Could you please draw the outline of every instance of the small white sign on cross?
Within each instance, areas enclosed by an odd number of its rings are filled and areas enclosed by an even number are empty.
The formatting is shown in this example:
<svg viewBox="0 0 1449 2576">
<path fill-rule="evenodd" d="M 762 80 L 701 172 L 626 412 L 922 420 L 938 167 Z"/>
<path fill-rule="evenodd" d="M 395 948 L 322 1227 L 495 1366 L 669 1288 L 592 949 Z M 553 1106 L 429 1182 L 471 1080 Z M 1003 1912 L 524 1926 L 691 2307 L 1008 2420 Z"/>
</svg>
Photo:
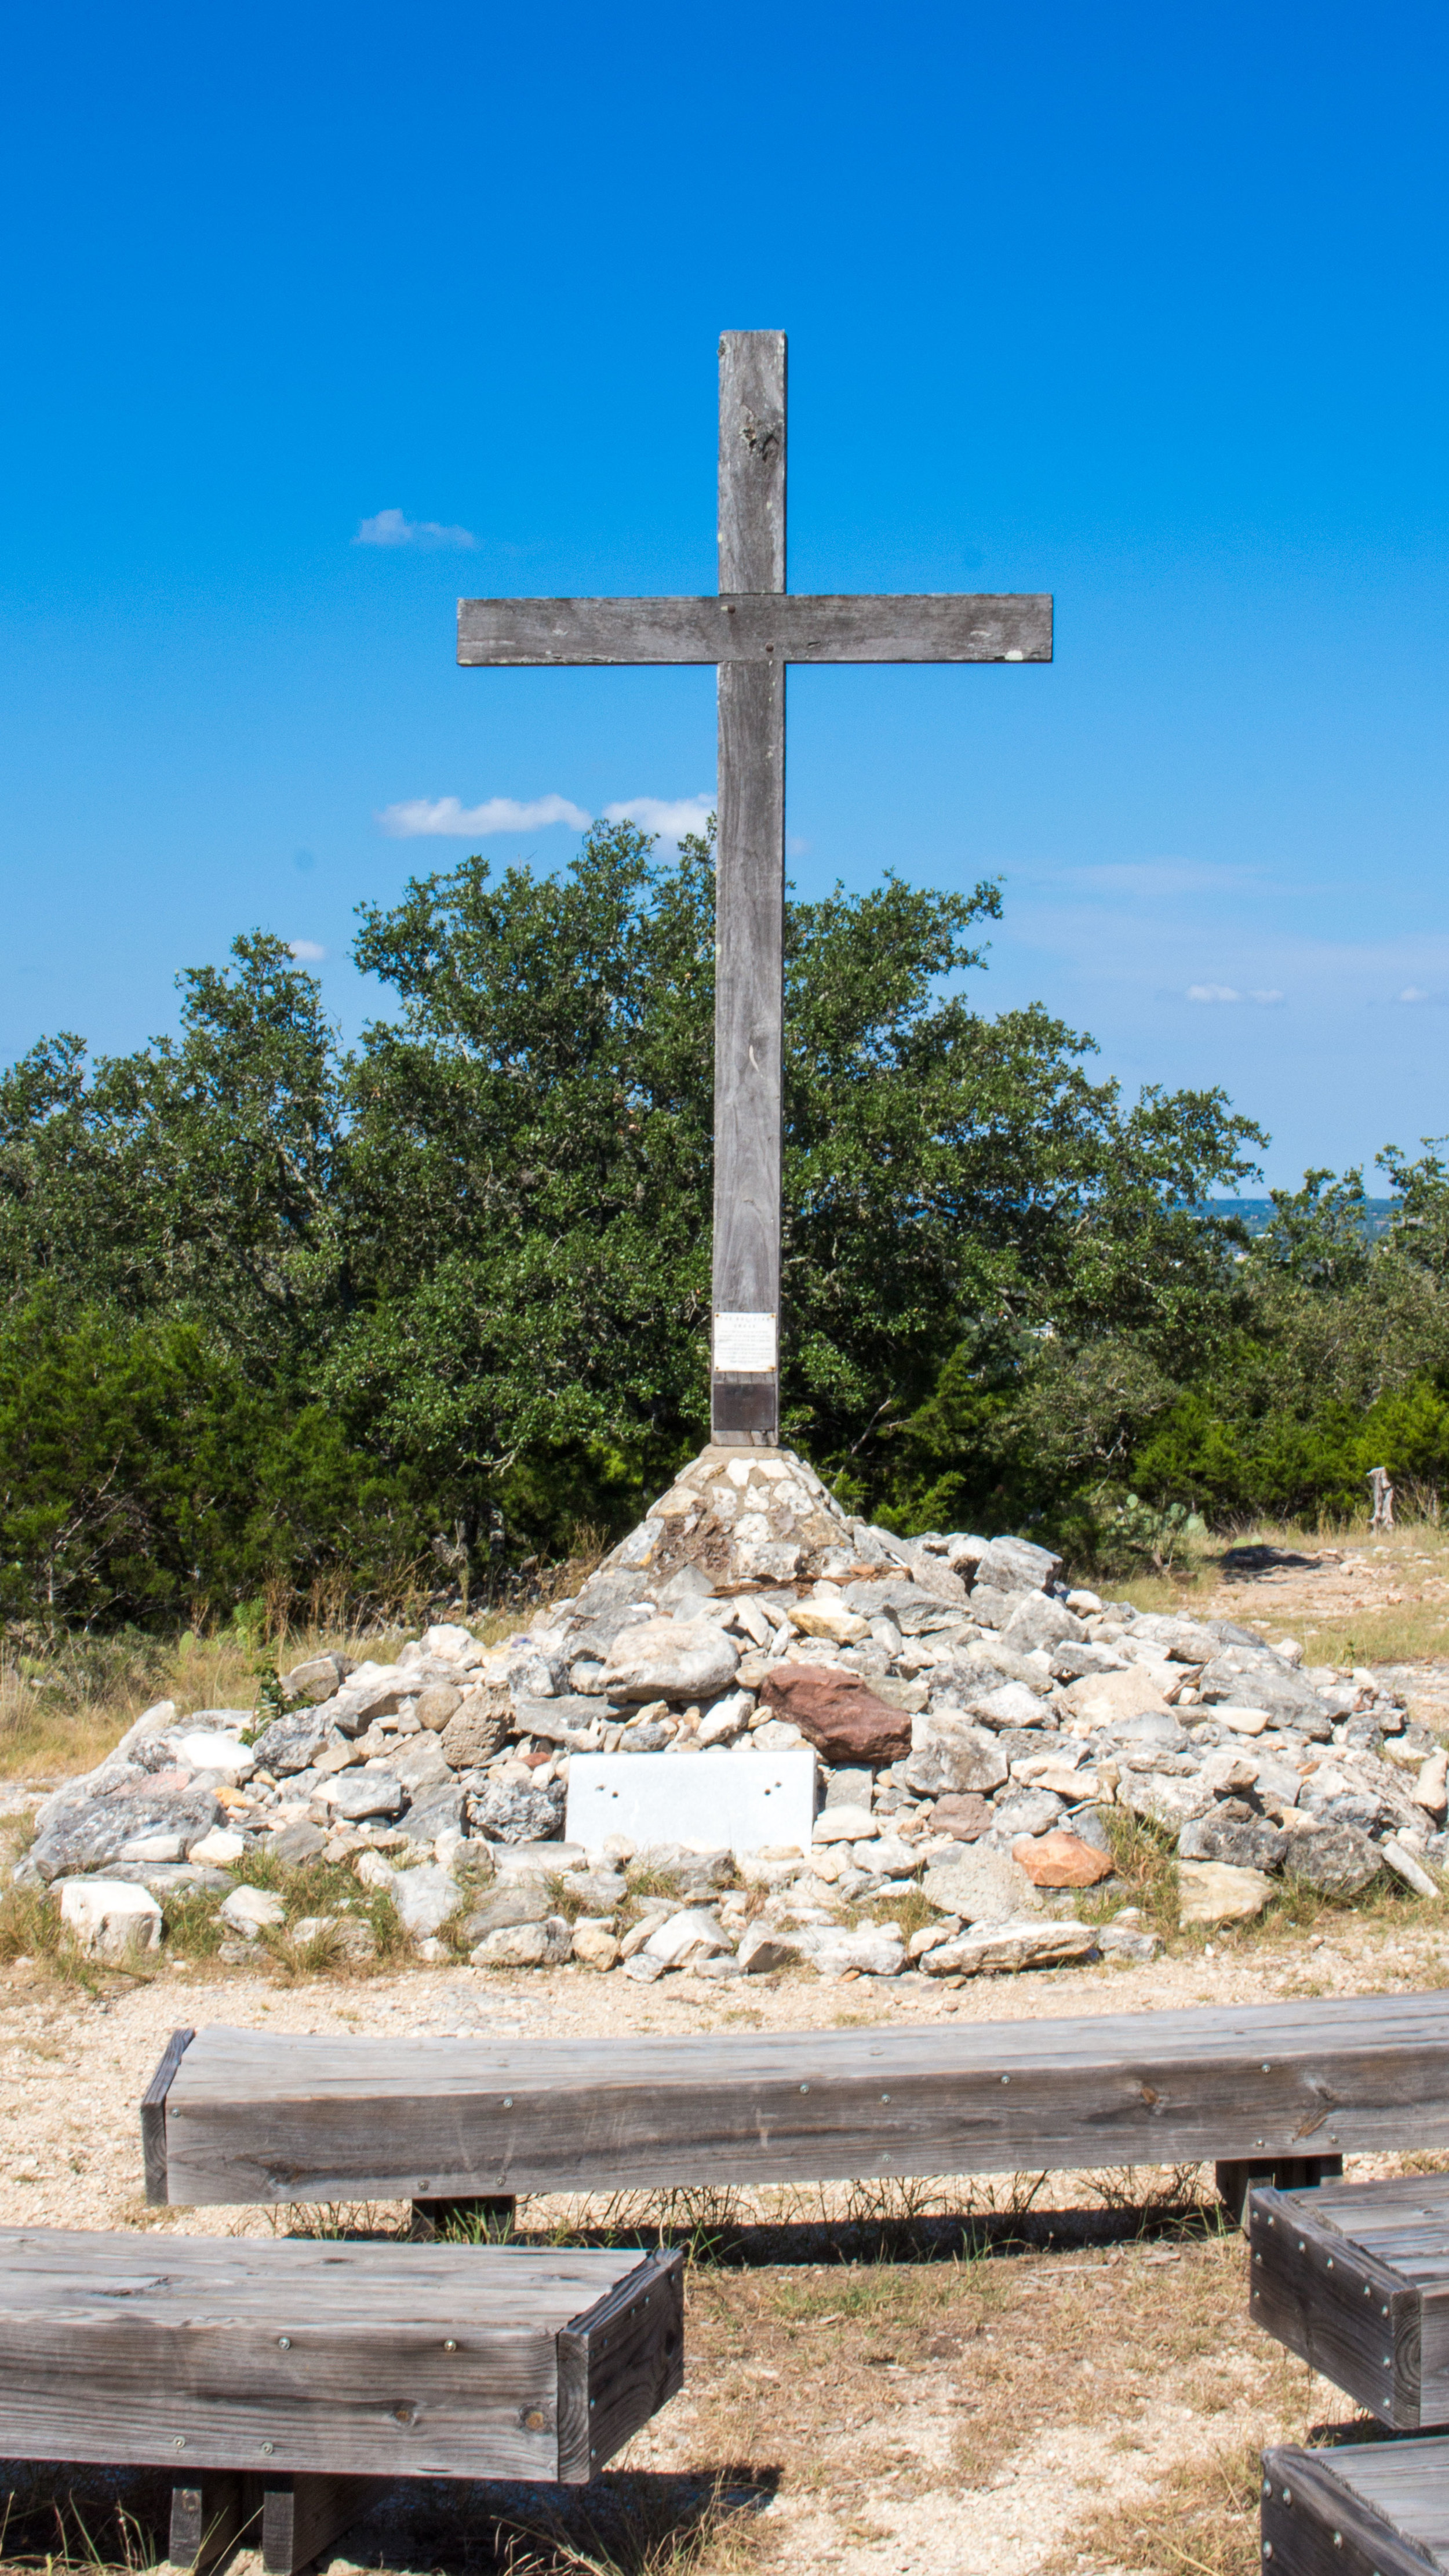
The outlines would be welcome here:
<svg viewBox="0 0 1449 2576">
<path fill-rule="evenodd" d="M 599 666 L 715 663 L 718 667 L 718 808 L 712 1438 L 721 1443 L 772 1444 L 778 1439 L 783 971 L 785 674 L 790 663 L 1050 662 L 1053 604 L 1048 594 L 790 595 L 785 590 L 786 341 L 781 331 L 727 332 L 720 338 L 719 593 L 701 598 L 505 599 L 459 601 L 457 658 L 464 666 Z"/>
</svg>

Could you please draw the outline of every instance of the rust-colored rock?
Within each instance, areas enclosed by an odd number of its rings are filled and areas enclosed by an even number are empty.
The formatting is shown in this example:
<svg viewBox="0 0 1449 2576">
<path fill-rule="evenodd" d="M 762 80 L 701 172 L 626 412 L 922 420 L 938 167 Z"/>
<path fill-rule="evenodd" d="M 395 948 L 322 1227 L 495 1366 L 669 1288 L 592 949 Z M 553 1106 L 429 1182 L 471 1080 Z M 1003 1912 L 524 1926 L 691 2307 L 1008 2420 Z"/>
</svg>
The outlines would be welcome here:
<svg viewBox="0 0 1449 2576">
<path fill-rule="evenodd" d="M 796 1726 L 828 1762 L 882 1764 L 905 1758 L 911 1747 L 911 1715 L 880 1700 L 857 1676 L 843 1667 L 788 1663 L 769 1672 L 760 1693 L 761 1699 Z"/>
<path fill-rule="evenodd" d="M 974 1841 L 991 1827 L 994 1812 L 988 1800 L 977 1792 L 946 1793 L 937 1799 L 930 1815 L 933 1828 L 964 1842 Z"/>
<path fill-rule="evenodd" d="M 1035 1885 L 1052 1888 L 1087 1887 L 1112 1873 L 1113 1860 L 1066 1830 L 1052 1830 L 1037 1838 L 1024 1837 L 1012 1845 L 1012 1857 Z"/>
</svg>

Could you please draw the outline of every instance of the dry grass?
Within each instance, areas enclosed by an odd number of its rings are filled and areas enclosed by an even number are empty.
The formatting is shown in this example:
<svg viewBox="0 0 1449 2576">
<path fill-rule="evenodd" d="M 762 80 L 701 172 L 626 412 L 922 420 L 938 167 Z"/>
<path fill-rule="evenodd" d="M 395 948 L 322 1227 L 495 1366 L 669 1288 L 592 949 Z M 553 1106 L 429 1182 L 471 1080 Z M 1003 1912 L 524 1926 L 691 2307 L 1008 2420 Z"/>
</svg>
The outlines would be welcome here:
<svg viewBox="0 0 1449 2576">
<path fill-rule="evenodd" d="M 1074 2576 L 1083 2565 L 1127 2571 L 1127 2576 L 1256 2576 L 1260 2566 L 1258 2511 L 1261 2475 L 1259 2445 L 1243 2439 L 1209 2455 L 1176 2462 L 1145 2496 L 1111 2504 L 1072 2529 L 1071 2550 L 1048 2564 L 1042 2576 Z"/>
</svg>

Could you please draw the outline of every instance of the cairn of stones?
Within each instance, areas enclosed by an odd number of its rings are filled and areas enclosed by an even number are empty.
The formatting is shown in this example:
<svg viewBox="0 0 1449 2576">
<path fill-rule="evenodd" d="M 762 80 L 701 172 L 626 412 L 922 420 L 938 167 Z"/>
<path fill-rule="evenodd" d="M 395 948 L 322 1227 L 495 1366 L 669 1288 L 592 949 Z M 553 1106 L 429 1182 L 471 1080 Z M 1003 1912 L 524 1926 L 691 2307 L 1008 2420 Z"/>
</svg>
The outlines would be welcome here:
<svg viewBox="0 0 1449 2576">
<path fill-rule="evenodd" d="M 201 1886 L 218 1896 L 229 1955 L 243 1958 L 282 1902 L 235 1877 L 248 1852 L 347 1863 L 361 1890 L 386 1889 L 423 1955 L 513 1968 L 578 1963 L 647 1980 L 683 1969 L 715 1978 L 764 1973 L 795 1960 L 824 1976 L 960 1976 L 1106 1956 L 1146 1962 L 1160 1946 L 1114 1873 L 1124 1818 L 1145 1820 L 1176 1853 L 1183 1919 L 1208 1924 L 1256 1915 L 1285 1874 L 1349 1900 L 1387 1869 L 1422 1894 L 1449 1863 L 1445 1751 L 1368 1672 L 1304 1668 L 1299 1648 L 1224 1621 L 1144 1613 L 1065 1583 L 1057 1555 L 1024 1539 L 957 1532 L 904 1539 L 846 1514 L 812 1470 L 788 1449 L 707 1448 L 582 1586 L 492 1649 L 456 1622 L 432 1626 L 386 1664 L 323 1653 L 282 1677 L 289 1710 L 257 1729 L 253 1711 L 150 1709 L 97 1771 L 46 1800 L 21 1876 L 54 1887 L 77 1934 L 98 1949 L 159 1941 L 167 1891 Z M 665 1783 L 678 1760 L 737 1764 L 802 1746 L 816 1755 L 818 1811 L 807 1847 L 712 1850 L 613 1836 L 598 1851 L 565 1840 L 571 1764 L 599 1754 L 657 1757 L 639 1784 Z M 344 1912 L 293 1931 L 327 1928 L 361 1957 L 373 1935 Z M 889 1902 L 918 1889 L 934 1911 L 907 1937 Z M 1093 1891 L 1098 1921 L 1078 1921 L 1078 1891 Z M 641 1868 L 658 1894 L 630 1890 Z"/>
</svg>

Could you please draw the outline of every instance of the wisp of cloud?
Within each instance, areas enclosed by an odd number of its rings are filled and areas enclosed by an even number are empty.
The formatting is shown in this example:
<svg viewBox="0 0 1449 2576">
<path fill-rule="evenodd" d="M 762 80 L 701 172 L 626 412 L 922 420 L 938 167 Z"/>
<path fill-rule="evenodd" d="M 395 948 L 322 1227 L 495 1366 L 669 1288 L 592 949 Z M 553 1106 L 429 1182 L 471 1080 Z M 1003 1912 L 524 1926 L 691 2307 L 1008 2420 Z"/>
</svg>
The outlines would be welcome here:
<svg viewBox="0 0 1449 2576">
<path fill-rule="evenodd" d="M 712 795 L 700 794 L 692 798 L 669 800 L 646 796 L 611 803 L 605 807 L 605 818 L 612 822 L 629 821 L 667 841 L 677 842 L 683 835 L 701 833 L 716 802 Z"/>
<path fill-rule="evenodd" d="M 530 831 L 561 823 L 578 832 L 587 831 L 591 818 L 579 807 L 556 793 L 526 801 L 497 796 L 472 807 L 464 807 L 456 796 L 405 801 L 389 806 L 377 818 L 381 829 L 393 837 L 406 838 L 439 836 L 477 839 L 505 832 Z"/>
<path fill-rule="evenodd" d="M 384 548 L 411 547 L 420 550 L 470 550 L 476 548 L 477 538 L 465 527 L 428 521 L 416 523 L 408 522 L 400 508 L 390 508 L 364 519 L 352 541 L 354 545 Z"/>
</svg>

